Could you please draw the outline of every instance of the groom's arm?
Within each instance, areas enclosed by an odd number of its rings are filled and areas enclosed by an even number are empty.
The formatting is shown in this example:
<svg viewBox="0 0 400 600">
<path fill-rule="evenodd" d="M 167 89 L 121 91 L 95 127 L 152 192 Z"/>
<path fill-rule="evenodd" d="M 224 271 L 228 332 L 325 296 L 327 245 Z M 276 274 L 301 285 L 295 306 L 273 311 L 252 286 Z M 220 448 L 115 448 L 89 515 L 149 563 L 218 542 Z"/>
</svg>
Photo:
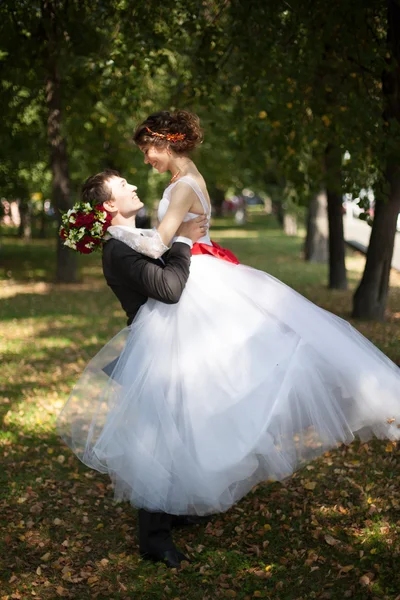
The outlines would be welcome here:
<svg viewBox="0 0 400 600">
<path fill-rule="evenodd" d="M 189 275 L 191 248 L 188 243 L 180 242 L 175 242 L 164 259 L 164 265 L 158 264 L 154 261 L 130 248 L 122 242 L 112 242 L 111 254 L 112 267 L 119 279 L 124 285 L 141 294 L 168 304 L 173 304 L 179 301 Z"/>
</svg>

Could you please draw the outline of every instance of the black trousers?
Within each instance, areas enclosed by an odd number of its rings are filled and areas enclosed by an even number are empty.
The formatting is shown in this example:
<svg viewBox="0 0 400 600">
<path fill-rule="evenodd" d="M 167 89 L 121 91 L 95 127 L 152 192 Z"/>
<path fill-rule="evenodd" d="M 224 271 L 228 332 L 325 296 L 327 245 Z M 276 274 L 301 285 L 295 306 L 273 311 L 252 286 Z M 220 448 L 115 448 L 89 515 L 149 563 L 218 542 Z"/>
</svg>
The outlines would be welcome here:
<svg viewBox="0 0 400 600">
<path fill-rule="evenodd" d="M 158 512 L 150 512 L 144 509 L 139 509 L 138 514 L 139 544 L 139 549 L 142 554 L 155 554 L 176 548 L 175 547 L 171 535 L 172 524 L 174 516 L 166 513 Z"/>
</svg>

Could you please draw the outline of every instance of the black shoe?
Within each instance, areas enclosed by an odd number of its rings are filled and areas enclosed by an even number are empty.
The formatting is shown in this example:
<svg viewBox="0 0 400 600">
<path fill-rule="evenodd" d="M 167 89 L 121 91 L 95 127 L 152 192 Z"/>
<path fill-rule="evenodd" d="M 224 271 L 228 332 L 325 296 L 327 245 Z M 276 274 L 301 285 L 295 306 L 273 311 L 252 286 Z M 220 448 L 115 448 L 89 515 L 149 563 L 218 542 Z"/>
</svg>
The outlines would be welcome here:
<svg viewBox="0 0 400 600">
<path fill-rule="evenodd" d="M 201 524 L 208 520 L 208 517 L 204 517 L 193 515 L 177 515 L 173 516 L 172 523 L 172 528 L 178 528 L 197 525 Z"/>
<path fill-rule="evenodd" d="M 171 549 L 155 553 L 141 553 L 141 557 L 145 559 L 150 560 L 154 562 L 164 562 L 168 568 L 179 568 L 182 561 L 192 562 L 182 553 L 176 549 Z"/>
</svg>

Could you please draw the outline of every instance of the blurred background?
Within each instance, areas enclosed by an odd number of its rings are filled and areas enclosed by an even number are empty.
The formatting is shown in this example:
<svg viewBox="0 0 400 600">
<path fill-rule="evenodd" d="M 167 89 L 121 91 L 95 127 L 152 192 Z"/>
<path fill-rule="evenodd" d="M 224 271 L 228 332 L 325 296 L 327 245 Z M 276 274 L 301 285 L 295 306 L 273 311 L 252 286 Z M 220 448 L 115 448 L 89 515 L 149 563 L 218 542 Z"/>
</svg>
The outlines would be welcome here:
<svg viewBox="0 0 400 600">
<path fill-rule="evenodd" d="M 400 224 L 399 139 L 400 127 L 399 6 L 394 0 L 351 3 L 340 1 L 329 7 L 324 2 L 238 1 L 93 1 L 49 0 L 40 2 L 2 1 L 0 8 L 1 125 L 0 174 L 1 237 L 55 239 L 61 215 L 79 198 L 80 185 L 86 177 L 105 168 L 116 169 L 137 185 L 146 206 L 139 224 L 147 226 L 154 223 L 154 212 L 166 181 L 145 167 L 141 154 L 131 143 L 132 132 L 141 119 L 159 109 L 185 108 L 200 114 L 206 138 L 195 159 L 208 184 L 215 217 L 232 216 L 236 225 L 244 226 L 253 211 L 273 214 L 287 235 L 297 235 L 298 225 L 306 231 L 305 260 L 329 263 L 328 287 L 342 289 L 347 288 L 344 243 L 346 237 L 368 255 L 364 282 L 354 299 L 353 316 L 380 320 L 384 318 L 392 257 Z M 57 282 L 78 281 L 77 256 L 58 245 L 54 277 Z M 370 230 L 353 220 L 362 220 L 373 228 L 372 242 L 369 247 Z"/>
</svg>

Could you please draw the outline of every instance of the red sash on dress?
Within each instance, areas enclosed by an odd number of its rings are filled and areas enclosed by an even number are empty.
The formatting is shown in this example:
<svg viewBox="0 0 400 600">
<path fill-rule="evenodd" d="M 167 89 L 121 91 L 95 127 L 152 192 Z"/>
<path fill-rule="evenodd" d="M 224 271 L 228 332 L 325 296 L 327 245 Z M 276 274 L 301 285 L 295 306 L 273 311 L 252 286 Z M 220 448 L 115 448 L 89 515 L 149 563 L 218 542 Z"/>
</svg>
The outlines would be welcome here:
<svg viewBox="0 0 400 600">
<path fill-rule="evenodd" d="M 202 243 L 194 242 L 191 253 L 193 255 L 210 255 L 222 260 L 235 264 L 240 264 L 239 261 L 233 253 L 229 250 L 221 247 L 216 242 L 212 241 L 212 246 Z"/>
</svg>

